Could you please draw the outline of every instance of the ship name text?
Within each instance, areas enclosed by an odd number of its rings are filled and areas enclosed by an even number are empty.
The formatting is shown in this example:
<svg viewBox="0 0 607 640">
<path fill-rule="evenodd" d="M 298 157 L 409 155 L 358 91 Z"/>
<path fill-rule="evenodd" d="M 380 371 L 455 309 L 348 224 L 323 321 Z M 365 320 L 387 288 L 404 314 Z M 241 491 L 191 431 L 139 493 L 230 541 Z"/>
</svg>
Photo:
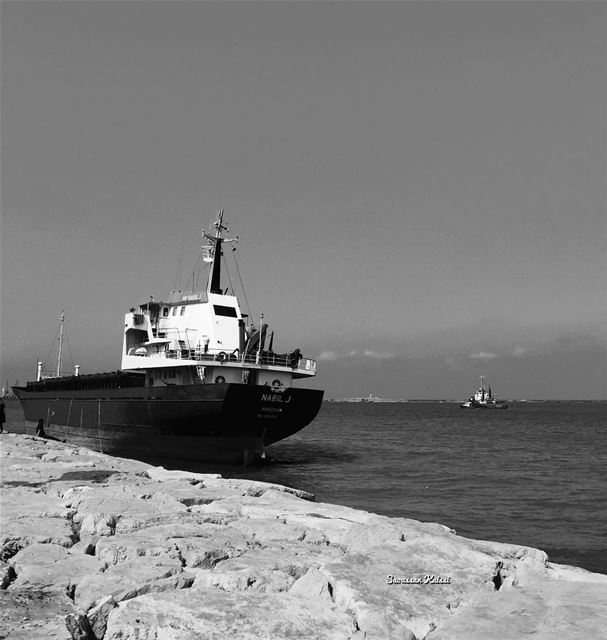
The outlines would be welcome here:
<svg viewBox="0 0 607 640">
<path fill-rule="evenodd" d="M 266 394 L 262 394 L 261 398 L 262 402 L 268 402 L 289 403 L 291 400 L 291 396 L 284 397 L 280 394 L 272 393 L 268 393 Z"/>
</svg>

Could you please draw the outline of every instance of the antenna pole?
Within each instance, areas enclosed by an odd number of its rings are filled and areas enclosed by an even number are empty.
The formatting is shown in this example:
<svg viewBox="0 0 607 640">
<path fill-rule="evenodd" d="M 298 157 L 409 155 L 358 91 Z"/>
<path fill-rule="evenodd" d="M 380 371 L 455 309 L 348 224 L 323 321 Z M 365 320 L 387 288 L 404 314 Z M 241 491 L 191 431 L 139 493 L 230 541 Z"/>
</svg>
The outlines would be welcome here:
<svg viewBox="0 0 607 640">
<path fill-rule="evenodd" d="M 60 377 L 61 373 L 62 359 L 62 353 L 64 338 L 63 339 L 64 331 L 65 314 L 63 311 L 60 317 L 60 332 L 58 340 L 59 344 L 58 350 L 57 363 L 56 377 Z"/>
<path fill-rule="evenodd" d="M 224 228 L 222 224 L 223 220 L 224 210 L 221 208 L 218 212 L 216 221 L 214 225 L 216 229 L 215 237 L 218 238 L 220 237 L 221 233 Z"/>
<path fill-rule="evenodd" d="M 259 364 L 261 360 L 262 344 L 262 338 L 263 324 L 264 316 L 263 312 L 260 316 L 259 337 L 258 348 L 256 356 L 256 364 Z"/>
</svg>

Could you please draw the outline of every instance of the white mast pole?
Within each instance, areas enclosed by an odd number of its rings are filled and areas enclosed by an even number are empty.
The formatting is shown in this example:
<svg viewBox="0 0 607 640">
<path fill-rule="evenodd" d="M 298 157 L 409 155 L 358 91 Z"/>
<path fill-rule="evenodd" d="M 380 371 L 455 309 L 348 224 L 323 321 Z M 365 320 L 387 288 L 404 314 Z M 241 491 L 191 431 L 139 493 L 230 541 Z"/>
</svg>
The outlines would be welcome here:
<svg viewBox="0 0 607 640">
<path fill-rule="evenodd" d="M 224 210 L 220 209 L 218 212 L 216 221 L 215 225 L 216 229 L 216 233 L 215 238 L 219 238 L 223 229 L 223 223 L 222 225 L 223 220 Z"/>
<path fill-rule="evenodd" d="M 61 374 L 62 358 L 63 339 L 64 327 L 65 314 L 63 311 L 60 318 L 60 332 L 58 340 L 59 344 L 58 351 L 57 364 L 56 377 L 60 377 Z"/>
</svg>

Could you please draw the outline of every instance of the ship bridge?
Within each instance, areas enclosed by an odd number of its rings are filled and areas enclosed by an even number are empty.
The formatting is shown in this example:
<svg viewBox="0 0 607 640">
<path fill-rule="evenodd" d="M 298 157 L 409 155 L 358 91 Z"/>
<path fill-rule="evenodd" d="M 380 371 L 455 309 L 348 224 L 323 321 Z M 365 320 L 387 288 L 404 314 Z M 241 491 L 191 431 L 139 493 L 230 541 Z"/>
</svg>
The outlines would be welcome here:
<svg viewBox="0 0 607 640">
<path fill-rule="evenodd" d="M 146 370 L 156 380 L 160 377 L 169 384 L 179 384 L 197 382 L 241 382 L 252 384 L 290 385 L 292 379 L 310 377 L 316 375 L 316 361 L 302 357 L 299 348 L 286 353 L 273 353 L 273 333 L 266 348 L 267 326 L 260 317 L 259 329 L 246 322 L 248 316 L 241 312 L 237 297 L 222 290 L 220 280 L 221 244 L 231 241 L 220 236 L 224 229 L 221 211 L 217 220 L 215 237 L 202 232 L 208 242 L 203 255 L 212 262 L 206 290 L 197 292 L 172 291 L 165 301 L 157 301 L 152 298 L 125 314 L 122 362 L 122 369 L 129 371 Z"/>
</svg>

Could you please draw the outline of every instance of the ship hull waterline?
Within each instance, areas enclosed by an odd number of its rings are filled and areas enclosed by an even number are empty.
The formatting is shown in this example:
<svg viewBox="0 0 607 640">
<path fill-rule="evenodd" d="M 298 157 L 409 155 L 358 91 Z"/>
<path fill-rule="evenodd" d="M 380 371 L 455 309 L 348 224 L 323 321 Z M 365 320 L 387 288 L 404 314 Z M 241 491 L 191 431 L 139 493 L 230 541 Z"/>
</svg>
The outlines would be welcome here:
<svg viewBox="0 0 607 640">
<path fill-rule="evenodd" d="M 20 400 L 25 417 L 24 432 L 34 435 L 39 421 L 44 420 L 45 436 L 112 455 L 140 459 L 169 459 L 212 462 L 252 462 L 264 456 L 266 446 L 293 435 L 313 420 L 321 406 L 323 394 L 320 390 L 300 388 L 273 389 L 267 386 L 225 383 L 210 385 L 195 385 L 92 390 L 29 390 L 25 387 L 16 387 L 14 391 Z"/>
<path fill-rule="evenodd" d="M 492 410 L 507 409 L 509 405 L 502 403 L 494 403 L 496 404 L 490 403 L 483 404 L 481 403 L 474 402 L 472 403 L 466 403 L 460 404 L 460 408 L 466 408 L 481 409 Z"/>
</svg>

